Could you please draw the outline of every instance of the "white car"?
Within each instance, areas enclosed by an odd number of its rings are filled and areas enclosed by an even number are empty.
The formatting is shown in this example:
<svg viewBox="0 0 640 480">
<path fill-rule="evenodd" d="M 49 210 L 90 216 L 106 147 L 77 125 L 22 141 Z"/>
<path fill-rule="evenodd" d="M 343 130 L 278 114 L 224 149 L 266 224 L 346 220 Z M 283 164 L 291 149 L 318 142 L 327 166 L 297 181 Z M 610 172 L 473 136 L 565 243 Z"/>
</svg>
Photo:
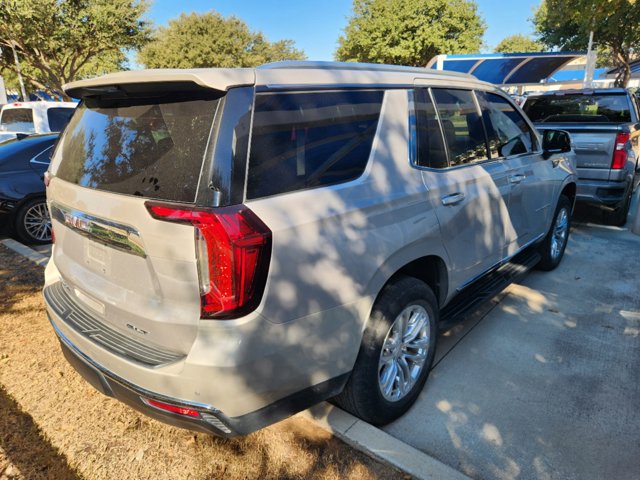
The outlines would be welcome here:
<svg viewBox="0 0 640 480">
<path fill-rule="evenodd" d="M 47 172 L 47 198 L 55 241 L 45 275 L 44 295 L 50 320 L 67 359 L 96 389 L 169 424 L 224 436 L 243 435 L 337 395 L 336 403 L 368 422 L 379 426 L 400 417 L 418 397 L 434 360 L 439 320 L 447 321 L 506 285 L 494 277 L 535 265 L 550 271 L 560 263 L 568 239 L 576 186 L 576 172 L 566 158 L 571 149 L 568 133 L 556 130 L 540 136 L 530 122 L 502 91 L 469 75 L 400 66 L 315 62 L 281 62 L 252 69 L 153 70 L 122 72 L 65 85 L 67 94 L 83 100 L 61 136 Z"/>
<path fill-rule="evenodd" d="M 0 142 L 15 138 L 19 134 L 25 134 L 58 132 L 62 130 L 71 116 L 77 104 L 73 102 L 34 101 L 36 102 L 19 102 L 7 104 L 2 107 L 0 111 Z"/>
</svg>

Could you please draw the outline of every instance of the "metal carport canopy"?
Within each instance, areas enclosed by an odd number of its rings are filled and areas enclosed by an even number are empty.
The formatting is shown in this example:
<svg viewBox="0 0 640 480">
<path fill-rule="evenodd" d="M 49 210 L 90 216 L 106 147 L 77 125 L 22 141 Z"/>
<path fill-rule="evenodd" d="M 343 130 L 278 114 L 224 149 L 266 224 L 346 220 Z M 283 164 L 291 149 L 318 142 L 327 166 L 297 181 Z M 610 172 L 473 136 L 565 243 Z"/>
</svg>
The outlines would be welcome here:
<svg viewBox="0 0 640 480">
<path fill-rule="evenodd" d="M 508 53 L 439 55 L 431 59 L 427 65 L 427 68 L 452 71 L 471 74 L 481 80 L 499 85 L 515 85 L 538 84 L 571 62 L 586 55 L 586 52 L 543 52 L 541 53 Z"/>
</svg>

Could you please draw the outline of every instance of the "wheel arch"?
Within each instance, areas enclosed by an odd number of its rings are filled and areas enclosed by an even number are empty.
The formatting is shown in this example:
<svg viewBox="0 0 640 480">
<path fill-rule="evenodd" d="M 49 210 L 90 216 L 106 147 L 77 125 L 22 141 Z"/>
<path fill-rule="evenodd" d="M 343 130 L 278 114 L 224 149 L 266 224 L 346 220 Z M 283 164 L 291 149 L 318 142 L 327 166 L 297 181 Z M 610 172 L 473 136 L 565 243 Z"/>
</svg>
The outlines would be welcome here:
<svg viewBox="0 0 640 480">
<path fill-rule="evenodd" d="M 385 273 L 382 279 L 378 276 L 375 287 L 372 292 L 375 302 L 386 286 L 403 276 L 413 277 L 426 283 L 431 289 L 436 297 L 439 307 L 445 303 L 449 290 L 449 278 L 447 266 L 443 256 L 435 254 L 428 254 L 430 255 L 417 256 L 410 259 L 405 257 L 402 262 L 396 263 L 392 269 L 388 264 L 378 274 Z"/>
<path fill-rule="evenodd" d="M 560 195 L 564 195 L 568 197 L 571 203 L 572 208 L 572 210 L 575 204 L 576 197 L 577 187 L 576 183 L 572 182 L 568 182 L 570 183 L 565 184 L 562 189 L 560 193 Z"/>
</svg>

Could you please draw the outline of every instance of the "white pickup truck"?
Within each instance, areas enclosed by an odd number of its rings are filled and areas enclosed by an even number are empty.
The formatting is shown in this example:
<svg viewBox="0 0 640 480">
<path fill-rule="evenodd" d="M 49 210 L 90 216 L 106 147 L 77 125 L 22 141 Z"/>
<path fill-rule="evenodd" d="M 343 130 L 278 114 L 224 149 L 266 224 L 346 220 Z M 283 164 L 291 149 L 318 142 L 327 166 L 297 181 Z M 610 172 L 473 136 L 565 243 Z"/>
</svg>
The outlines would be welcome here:
<svg viewBox="0 0 640 480">
<path fill-rule="evenodd" d="M 28 135 L 36 133 L 43 133 L 58 132 L 62 130 L 71 116 L 77 104 L 73 102 L 34 101 L 36 102 L 19 102 L 7 104 L 2 107 L 0 111 L 0 142 L 15 138 L 19 135 Z"/>
</svg>

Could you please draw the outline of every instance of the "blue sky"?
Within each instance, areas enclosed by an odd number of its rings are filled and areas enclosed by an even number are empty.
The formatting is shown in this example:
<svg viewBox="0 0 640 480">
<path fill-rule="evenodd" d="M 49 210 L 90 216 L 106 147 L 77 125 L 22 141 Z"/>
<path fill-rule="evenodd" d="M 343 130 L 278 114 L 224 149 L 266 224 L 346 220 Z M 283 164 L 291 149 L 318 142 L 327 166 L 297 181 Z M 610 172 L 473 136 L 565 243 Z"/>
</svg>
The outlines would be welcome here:
<svg viewBox="0 0 640 480">
<path fill-rule="evenodd" d="M 325 0 L 321 1 L 289 0 L 272 1 L 264 0 L 154 0 L 147 17 L 157 25 L 165 25 L 169 19 L 176 17 L 182 12 L 204 12 L 214 9 L 225 16 L 234 15 L 245 21 L 251 29 L 263 32 L 270 41 L 285 39 L 294 40 L 297 47 L 303 49 L 310 60 L 332 60 L 338 38 L 346 24 L 351 11 L 352 0 Z M 533 29 L 528 19 L 532 17 L 533 9 L 541 0 L 513 0 L 509 2 L 502 0 L 476 0 L 481 14 L 487 25 L 484 40 L 486 46 L 485 50 L 490 51 L 506 36 L 517 33 L 530 34 Z"/>
</svg>

